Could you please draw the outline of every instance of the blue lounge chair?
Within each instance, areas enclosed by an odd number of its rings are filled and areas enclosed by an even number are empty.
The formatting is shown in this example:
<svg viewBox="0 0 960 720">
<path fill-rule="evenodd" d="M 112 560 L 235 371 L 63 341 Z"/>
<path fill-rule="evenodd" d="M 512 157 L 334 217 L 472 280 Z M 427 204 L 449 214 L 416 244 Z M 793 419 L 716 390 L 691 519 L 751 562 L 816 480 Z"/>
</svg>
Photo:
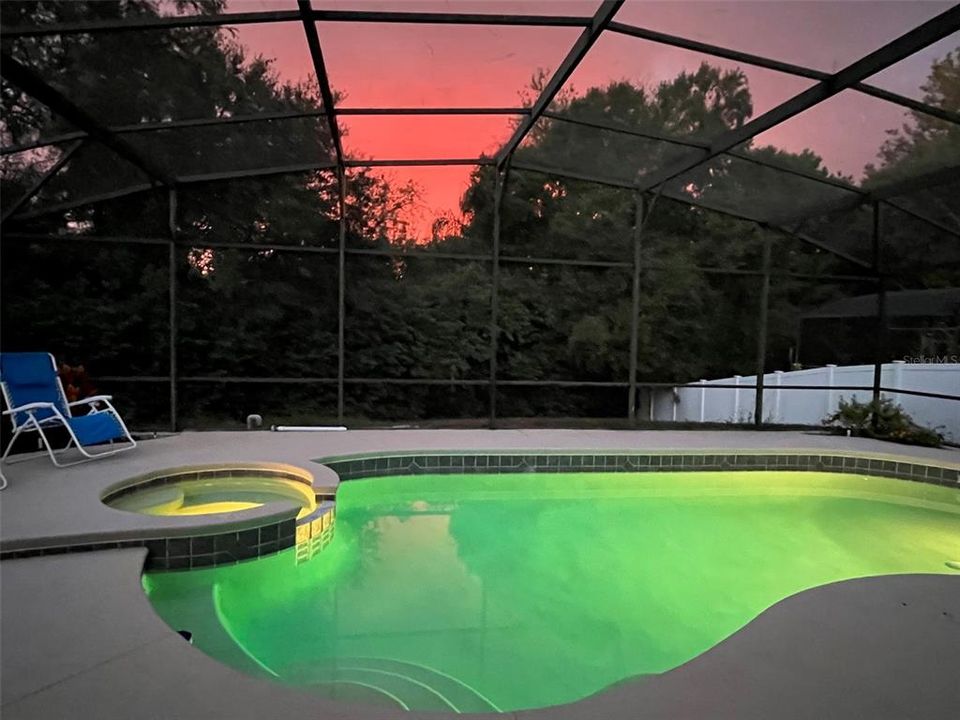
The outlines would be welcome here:
<svg viewBox="0 0 960 720">
<path fill-rule="evenodd" d="M 5 460 L 18 436 L 24 432 L 38 432 L 53 463 L 60 468 L 115 454 L 134 447 L 136 443 L 110 401 L 112 396 L 100 395 L 83 399 L 72 403 L 68 402 L 52 355 L 38 352 L 21 353 L 0 353 L 0 388 L 8 409 L 1 414 L 10 416 L 13 427 L 13 435 L 0 460 Z M 62 427 L 68 432 L 70 439 L 66 446 L 57 452 L 52 448 L 45 430 Z M 56 453 L 64 451 L 75 445 L 84 458 L 70 463 L 59 462 Z M 90 411 L 86 414 L 73 417 L 72 408 L 85 405 Z M 91 452 L 88 448 L 110 442 L 108 449 Z M 121 446 L 114 445 L 118 441 L 124 441 Z"/>
</svg>

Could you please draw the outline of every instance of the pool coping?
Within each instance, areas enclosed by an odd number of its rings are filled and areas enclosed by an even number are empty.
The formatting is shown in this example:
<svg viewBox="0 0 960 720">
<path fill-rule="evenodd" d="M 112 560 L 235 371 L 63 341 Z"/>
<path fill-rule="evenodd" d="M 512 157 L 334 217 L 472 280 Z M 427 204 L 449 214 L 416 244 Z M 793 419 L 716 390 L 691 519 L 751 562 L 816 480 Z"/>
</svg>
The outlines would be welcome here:
<svg viewBox="0 0 960 720">
<path fill-rule="evenodd" d="M 187 465 L 145 473 L 108 484 L 100 493 L 101 503 L 141 487 L 150 487 L 180 480 L 253 475 L 293 480 L 310 486 L 318 496 L 317 509 L 303 518 L 296 517 L 300 506 L 292 501 L 271 502 L 257 508 L 199 516 L 189 524 L 142 514 L 145 526 L 88 533 L 0 542 L 0 560 L 110 549 L 147 548 L 146 571 L 186 570 L 233 564 L 274 554 L 296 546 L 298 559 L 304 560 L 323 550 L 333 539 L 336 510 L 335 489 L 317 489 L 311 472 L 289 464 L 240 462 Z M 422 451 L 366 452 L 320 457 L 312 462 L 335 474 L 339 483 L 390 475 L 524 473 L 768 471 L 804 471 L 864 474 L 960 489 L 960 465 L 870 452 L 816 451 L 805 449 L 775 451 L 651 450 L 641 452 L 621 450 L 600 452 L 587 450 L 544 451 L 516 449 L 505 451 Z"/>
</svg>

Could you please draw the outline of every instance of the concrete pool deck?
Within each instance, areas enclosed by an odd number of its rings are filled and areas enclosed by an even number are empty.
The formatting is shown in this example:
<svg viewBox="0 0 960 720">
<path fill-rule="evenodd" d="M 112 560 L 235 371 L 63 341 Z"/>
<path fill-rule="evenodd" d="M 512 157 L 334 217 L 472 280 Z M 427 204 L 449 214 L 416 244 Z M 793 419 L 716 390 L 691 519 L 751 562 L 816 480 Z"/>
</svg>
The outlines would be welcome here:
<svg viewBox="0 0 960 720">
<path fill-rule="evenodd" d="M 520 718 L 808 718 L 813 717 L 946 718 L 960 706 L 960 574 L 896 576 L 853 580 L 808 590 L 776 604 L 739 632 L 687 664 L 662 675 L 626 682 L 598 695 L 568 706 L 504 714 Z M 235 672 L 190 647 L 154 613 L 139 584 L 144 549 L 119 549 L 2 561 L 0 565 L 0 685 L 3 718 L 255 718 L 290 716 L 346 719 L 417 718 L 418 714 L 339 704 Z M 336 480 L 312 459 L 349 453 L 444 450 L 726 450 L 859 452 L 960 467 L 960 450 L 909 447 L 861 439 L 798 432 L 531 430 L 367 430 L 338 433 L 189 433 L 147 441 L 132 452 L 60 471 L 44 457 L 3 466 L 11 485 L 0 494 L 0 543 L 102 532 L 138 525 L 145 517 L 108 508 L 99 501 L 104 490 L 125 479 L 178 466 L 233 462 L 285 463 L 310 471 L 322 487 Z"/>
</svg>

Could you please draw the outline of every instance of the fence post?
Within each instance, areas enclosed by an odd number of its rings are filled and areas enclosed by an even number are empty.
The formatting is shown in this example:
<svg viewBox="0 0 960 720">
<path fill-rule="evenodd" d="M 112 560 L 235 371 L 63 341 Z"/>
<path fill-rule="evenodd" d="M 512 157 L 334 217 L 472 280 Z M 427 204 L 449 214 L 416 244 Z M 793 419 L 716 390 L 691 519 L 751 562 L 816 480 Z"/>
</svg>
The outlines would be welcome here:
<svg viewBox="0 0 960 720">
<path fill-rule="evenodd" d="M 733 415 L 734 423 L 739 423 L 740 415 L 740 389 L 739 387 L 742 376 L 738 375 L 734 375 L 734 384 L 737 386 L 734 390 L 734 406 Z"/>
<path fill-rule="evenodd" d="M 763 405 L 765 362 L 767 339 L 767 331 L 771 269 L 772 237 L 767 232 L 764 240 L 762 260 L 762 278 L 758 324 L 758 333 L 756 353 L 756 391 L 754 415 L 754 424 L 760 427 L 763 423 Z"/>
<path fill-rule="evenodd" d="M 782 421 L 781 414 L 781 398 L 782 392 L 781 388 L 783 371 L 778 370 L 774 372 L 776 383 L 774 413 L 773 422 L 776 424 Z"/>
<path fill-rule="evenodd" d="M 904 360 L 892 360 L 892 378 L 890 388 L 899 389 L 903 387 L 903 369 L 905 364 L 906 364 Z M 899 394 L 895 393 L 891 393 L 895 402 L 899 402 Z"/>
<path fill-rule="evenodd" d="M 834 412 L 834 392 L 832 388 L 835 384 L 835 370 L 837 366 L 834 364 L 827 364 L 827 377 L 826 384 L 831 387 L 826 394 L 826 415 L 829 416 Z"/>
</svg>

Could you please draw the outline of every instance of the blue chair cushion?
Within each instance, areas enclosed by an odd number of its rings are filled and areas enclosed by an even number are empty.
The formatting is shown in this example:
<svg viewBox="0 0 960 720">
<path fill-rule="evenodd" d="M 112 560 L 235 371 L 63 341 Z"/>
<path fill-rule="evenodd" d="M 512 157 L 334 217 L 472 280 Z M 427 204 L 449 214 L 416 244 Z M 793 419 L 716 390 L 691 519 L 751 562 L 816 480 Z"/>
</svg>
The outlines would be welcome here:
<svg viewBox="0 0 960 720">
<path fill-rule="evenodd" d="M 115 416 L 109 412 L 101 412 L 67 419 L 68 424 L 76 436 L 80 444 L 84 446 L 91 445 L 125 437 L 123 429 Z"/>
<path fill-rule="evenodd" d="M 50 355 L 46 353 L 35 352 L 0 354 L 0 377 L 6 386 L 12 407 L 37 402 L 46 402 L 54 404 L 65 416 L 70 414 L 60 390 L 56 368 Z M 55 415 L 50 409 L 40 409 L 32 413 L 39 422 Z M 15 413 L 15 422 L 18 426 L 28 419 L 27 413 Z"/>
</svg>

